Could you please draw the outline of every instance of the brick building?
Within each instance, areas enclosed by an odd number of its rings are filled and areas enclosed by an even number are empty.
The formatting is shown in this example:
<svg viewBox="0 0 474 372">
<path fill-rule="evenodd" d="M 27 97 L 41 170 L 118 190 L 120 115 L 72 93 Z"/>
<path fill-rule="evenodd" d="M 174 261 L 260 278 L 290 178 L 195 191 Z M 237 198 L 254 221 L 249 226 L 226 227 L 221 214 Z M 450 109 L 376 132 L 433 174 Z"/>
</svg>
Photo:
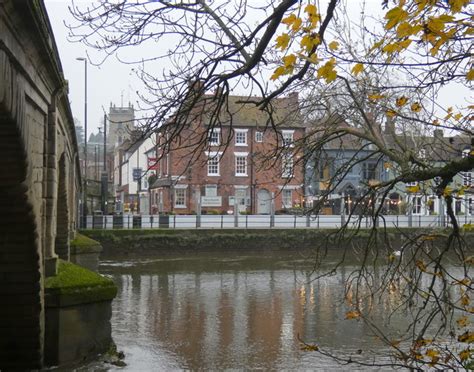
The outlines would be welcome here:
<svg viewBox="0 0 474 372">
<path fill-rule="evenodd" d="M 217 120 L 215 115 L 210 115 L 216 102 L 216 95 L 205 95 L 193 110 L 192 120 L 184 126 L 178 138 L 170 143 L 168 139 L 171 131 L 175 129 L 172 122 L 162 128 L 157 135 L 157 149 L 156 180 L 151 187 L 151 197 L 152 213 L 162 212 L 167 213 L 188 214 L 197 212 L 200 204 L 202 213 L 214 213 L 225 214 L 237 207 L 240 213 L 261 214 L 270 214 L 272 210 L 286 210 L 302 205 L 304 196 L 303 156 L 302 143 L 305 131 L 300 115 L 297 94 L 293 93 L 287 97 L 274 99 L 271 103 L 272 117 L 251 103 L 244 103 L 249 97 L 228 96 Z M 165 151 L 165 143 L 169 143 L 168 151 Z"/>
</svg>

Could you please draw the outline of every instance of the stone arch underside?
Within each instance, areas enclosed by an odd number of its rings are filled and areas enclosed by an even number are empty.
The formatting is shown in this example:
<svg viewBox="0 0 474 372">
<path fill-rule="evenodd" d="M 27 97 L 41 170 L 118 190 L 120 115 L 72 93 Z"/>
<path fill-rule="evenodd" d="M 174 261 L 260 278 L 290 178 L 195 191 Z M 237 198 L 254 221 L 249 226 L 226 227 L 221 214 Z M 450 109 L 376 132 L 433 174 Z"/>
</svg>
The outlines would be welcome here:
<svg viewBox="0 0 474 372">
<path fill-rule="evenodd" d="M 19 368 L 30 369 L 42 367 L 43 324 L 44 318 L 41 281 L 42 265 L 35 210 L 29 198 L 28 162 L 26 149 L 23 139 L 26 128 L 18 123 L 23 117 L 21 107 L 19 108 L 16 121 L 3 111 L 0 104 L 0 253 L 0 325 L 0 369 Z M 17 106 L 22 106 L 17 101 Z"/>
</svg>

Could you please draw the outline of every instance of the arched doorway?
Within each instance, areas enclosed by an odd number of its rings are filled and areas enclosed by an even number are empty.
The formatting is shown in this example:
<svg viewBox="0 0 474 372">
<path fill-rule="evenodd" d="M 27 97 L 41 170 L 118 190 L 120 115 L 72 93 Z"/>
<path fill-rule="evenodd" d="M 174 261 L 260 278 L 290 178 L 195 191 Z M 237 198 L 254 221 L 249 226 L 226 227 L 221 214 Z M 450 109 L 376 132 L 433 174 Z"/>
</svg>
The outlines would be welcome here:
<svg viewBox="0 0 474 372">
<path fill-rule="evenodd" d="M 265 189 L 262 189 L 257 192 L 257 213 L 260 214 L 270 214 L 271 212 L 271 195 L 269 191 Z"/>
</svg>

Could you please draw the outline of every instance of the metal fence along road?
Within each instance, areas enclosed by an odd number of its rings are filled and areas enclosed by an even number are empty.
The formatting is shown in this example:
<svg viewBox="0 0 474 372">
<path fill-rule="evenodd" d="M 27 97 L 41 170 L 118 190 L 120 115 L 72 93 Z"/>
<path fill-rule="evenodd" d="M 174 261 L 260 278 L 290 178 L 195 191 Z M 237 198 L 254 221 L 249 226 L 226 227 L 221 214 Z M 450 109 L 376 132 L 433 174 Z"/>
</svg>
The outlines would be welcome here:
<svg viewBox="0 0 474 372">
<path fill-rule="evenodd" d="M 375 222 L 371 216 L 351 216 L 349 221 L 349 216 L 335 215 L 300 216 L 294 215 L 204 215 L 125 215 L 121 216 L 113 215 L 104 216 L 87 216 L 84 228 L 91 229 L 143 229 L 166 228 L 186 229 L 195 228 L 221 229 L 228 228 L 319 228 L 324 229 L 339 228 L 347 221 L 350 228 L 371 228 Z M 448 217 L 411 215 L 387 215 L 378 217 L 376 223 L 381 227 L 442 227 L 450 225 Z M 457 216 L 459 225 L 474 223 L 474 216 Z"/>
</svg>

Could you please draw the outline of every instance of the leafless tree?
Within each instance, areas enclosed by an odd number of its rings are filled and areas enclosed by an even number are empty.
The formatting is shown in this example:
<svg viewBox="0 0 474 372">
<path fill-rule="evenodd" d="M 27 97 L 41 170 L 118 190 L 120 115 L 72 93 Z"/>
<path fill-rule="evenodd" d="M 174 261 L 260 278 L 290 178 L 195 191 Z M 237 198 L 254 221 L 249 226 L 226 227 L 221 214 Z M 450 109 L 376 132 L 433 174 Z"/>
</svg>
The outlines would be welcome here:
<svg viewBox="0 0 474 372">
<path fill-rule="evenodd" d="M 472 79 L 472 8 L 467 1 L 380 1 L 379 12 L 371 13 L 362 2 L 359 20 L 342 0 L 330 0 L 323 2 L 287 0 L 262 2 L 240 1 L 103 1 L 86 8 L 70 6 L 77 23 L 70 25 L 71 38 L 103 52 L 105 57 L 116 56 L 131 64 L 143 83 L 142 103 L 151 113 L 143 124 L 144 134 L 166 125 L 172 129 L 169 141 L 178 141 L 185 124 L 202 114 L 203 98 L 213 102 L 206 106 L 210 130 L 221 125 L 222 112 L 229 113 L 228 98 L 233 91 L 246 92 L 245 103 L 254 105 L 269 115 L 268 128 L 276 131 L 279 124 L 274 116 L 273 100 L 295 90 L 301 93 L 301 112 L 310 125 L 307 137 L 297 145 L 305 149 L 306 156 L 301 161 L 322 160 L 328 146 L 355 139 L 360 145 L 359 150 L 331 175 L 326 189 L 311 211 L 318 213 L 330 194 L 353 167 L 369 158 L 389 166 L 394 175 L 391 179 L 370 181 L 354 203 L 359 206 L 348 212 L 371 216 L 373 228 L 366 232 L 363 246 L 357 247 L 361 260 L 360 270 L 355 271 L 346 284 L 354 306 L 348 317 L 365 320 L 377 335 L 394 348 L 396 360 L 392 364 L 418 368 L 428 365 L 440 369 L 465 365 L 471 361 L 471 354 L 464 341 L 472 339 L 472 331 L 467 326 L 467 318 L 472 311 L 469 294 L 472 289 L 470 266 L 473 260 L 454 214 L 453 201 L 456 195 L 470 190 L 451 185 L 455 177 L 474 168 L 472 117 L 472 106 L 466 101 L 453 108 L 441 106 L 437 95 L 449 83 L 469 89 Z M 389 194 L 399 185 L 412 182 L 424 183 L 440 198 L 445 200 L 452 229 L 419 233 L 396 231 L 404 242 L 396 247 L 380 216 Z M 370 306 L 361 307 L 395 291 L 399 299 L 392 313 L 403 311 L 411 317 L 410 326 L 401 338 L 395 340 L 370 320 Z M 455 144 L 432 134 L 441 129 L 466 142 L 471 151 L 463 158 Z M 347 224 L 330 239 L 348 238 L 361 233 L 362 226 L 351 230 Z M 134 60 L 124 58 L 120 51 L 141 44 L 141 54 Z M 373 288 L 371 279 L 375 269 L 382 261 L 384 269 L 380 286 Z M 448 255 L 462 269 L 454 275 L 445 264 Z M 207 133 L 198 133 L 193 140 L 195 146 L 205 146 Z M 325 244 L 321 243 L 318 251 L 324 255 Z"/>
</svg>

